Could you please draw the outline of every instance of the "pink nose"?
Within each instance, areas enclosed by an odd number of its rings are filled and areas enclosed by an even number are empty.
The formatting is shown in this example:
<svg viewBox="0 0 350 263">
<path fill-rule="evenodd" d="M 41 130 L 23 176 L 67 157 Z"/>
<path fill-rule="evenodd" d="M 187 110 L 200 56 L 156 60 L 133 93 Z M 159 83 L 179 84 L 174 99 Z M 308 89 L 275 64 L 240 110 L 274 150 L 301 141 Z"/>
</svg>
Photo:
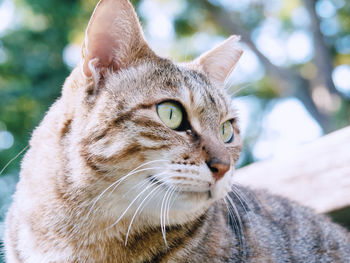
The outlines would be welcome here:
<svg viewBox="0 0 350 263">
<path fill-rule="evenodd" d="M 206 163 L 211 171 L 214 178 L 217 181 L 222 178 L 225 174 L 230 168 L 230 164 L 228 163 L 221 162 L 217 160 L 213 159 Z"/>
</svg>

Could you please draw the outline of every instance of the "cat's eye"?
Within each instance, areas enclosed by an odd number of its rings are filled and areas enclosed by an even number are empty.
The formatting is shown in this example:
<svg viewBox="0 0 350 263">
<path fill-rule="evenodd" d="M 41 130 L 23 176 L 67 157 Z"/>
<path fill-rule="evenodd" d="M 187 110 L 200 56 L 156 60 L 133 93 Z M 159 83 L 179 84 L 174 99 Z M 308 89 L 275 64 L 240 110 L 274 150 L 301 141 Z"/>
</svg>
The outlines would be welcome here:
<svg viewBox="0 0 350 263">
<path fill-rule="evenodd" d="M 165 125 L 174 130 L 179 128 L 183 120 L 183 111 L 180 105 L 175 102 L 167 101 L 168 102 L 164 102 L 157 105 L 157 112 L 159 116 L 159 117 L 163 122 Z"/>
<path fill-rule="evenodd" d="M 223 142 L 225 143 L 229 143 L 233 141 L 234 136 L 234 132 L 232 124 L 232 123 L 230 120 L 225 122 L 220 126 L 220 136 Z"/>
</svg>

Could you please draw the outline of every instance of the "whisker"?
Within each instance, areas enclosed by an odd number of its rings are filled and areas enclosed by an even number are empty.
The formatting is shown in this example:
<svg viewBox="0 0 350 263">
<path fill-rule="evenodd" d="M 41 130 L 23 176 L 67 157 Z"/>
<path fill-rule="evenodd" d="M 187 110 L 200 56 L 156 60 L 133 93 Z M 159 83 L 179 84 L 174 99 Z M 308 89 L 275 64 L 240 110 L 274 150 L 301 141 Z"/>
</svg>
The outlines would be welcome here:
<svg viewBox="0 0 350 263">
<path fill-rule="evenodd" d="M 238 226 L 236 217 L 234 211 L 233 213 L 233 209 L 232 209 L 230 204 L 228 204 L 228 200 L 227 202 L 226 198 L 224 198 L 224 201 L 228 210 L 228 215 L 227 215 L 230 219 L 233 224 L 234 224 L 234 228 L 237 229 L 238 229 Z"/>
<path fill-rule="evenodd" d="M 160 187 L 164 185 L 169 181 L 169 177 L 165 178 L 162 178 L 158 180 L 160 183 L 161 184 L 157 186 L 149 193 L 147 195 L 141 202 L 135 211 L 133 216 L 129 224 L 128 230 L 126 236 L 125 245 L 126 247 L 128 238 L 131 228 L 133 222 L 137 215 L 139 211 L 141 212 L 143 208 L 142 206 L 143 206 L 148 198 L 148 197 L 152 195 L 152 193 L 155 194 L 157 190 L 161 189 Z M 143 193 L 140 193 L 133 201 L 129 206 L 127 209 L 129 208 L 136 199 L 138 199 L 139 195 Z M 157 184 L 157 182 L 153 182 L 148 188 Z M 156 175 L 159 176 L 165 174 L 165 172 L 163 172 L 161 173 Z M 125 210 L 124 213 L 126 212 Z M 144 192 L 143 190 L 142 192 Z M 118 220 L 120 220 L 119 218 Z"/>
<path fill-rule="evenodd" d="M 244 84 L 246 85 L 243 85 L 236 90 L 231 91 L 233 90 L 231 90 L 232 85 L 231 85 L 226 89 L 228 93 L 228 94 L 230 97 L 234 97 L 240 92 L 245 89 L 247 89 L 251 87 L 253 85 L 249 84 Z"/>
<path fill-rule="evenodd" d="M 161 183 L 161 184 L 157 186 L 149 193 L 147 195 L 139 205 L 135 211 L 133 216 L 129 224 L 129 225 L 126 236 L 125 245 L 126 246 L 127 244 L 128 236 L 133 222 L 138 212 L 142 206 L 143 204 L 152 193 L 159 188 L 163 186 L 163 184 L 164 184 L 166 183 Z"/>
<path fill-rule="evenodd" d="M 147 204 L 151 199 L 147 200 L 143 205 L 143 208 L 142 206 L 139 212 L 139 214 L 142 213 L 143 209 L 145 208 Z M 160 188 L 158 189 L 156 189 L 158 190 L 154 192 L 153 195 L 156 195 L 159 190 L 163 190 Z M 165 181 L 164 183 L 166 183 Z"/>
<path fill-rule="evenodd" d="M 174 186 L 175 190 L 174 193 L 175 191 L 175 196 L 171 202 L 170 206 L 174 206 L 173 205 L 175 201 L 179 195 L 180 193 L 177 188 L 179 187 Z"/>
<path fill-rule="evenodd" d="M 136 189 L 142 188 L 140 189 L 144 188 L 142 187 L 149 183 L 149 179 L 147 178 L 143 180 L 142 180 L 132 187 L 124 194 L 123 195 L 122 197 L 124 198 L 126 196 L 132 191 Z"/>
<path fill-rule="evenodd" d="M 232 208 L 233 216 L 233 220 L 237 223 L 235 227 L 234 227 L 237 232 L 238 237 L 240 245 L 242 246 L 244 245 L 243 238 L 243 227 L 241 219 L 238 211 L 233 201 L 229 195 L 226 196 L 226 197 L 228 201 L 231 205 L 230 207 Z"/>
<path fill-rule="evenodd" d="M 169 216 L 169 212 L 171 207 L 170 205 L 172 200 L 171 199 L 176 191 L 176 187 L 174 186 L 172 186 L 172 191 L 169 198 L 167 209 L 167 213 L 166 217 L 168 225 L 170 225 Z"/>
<path fill-rule="evenodd" d="M 130 208 L 143 193 L 151 187 L 157 184 L 157 182 L 154 182 L 149 185 L 136 196 L 124 211 L 120 217 L 119 217 L 117 221 L 116 221 L 110 226 L 105 229 L 107 229 L 111 228 L 117 224 L 124 216 L 126 213 Z"/>
<path fill-rule="evenodd" d="M 137 170 L 134 170 L 130 172 L 126 175 L 122 177 L 122 178 L 118 180 L 119 182 L 115 185 L 113 189 L 109 194 L 108 196 L 110 196 L 122 182 L 126 180 L 127 178 L 128 177 L 137 173 L 144 171 L 158 169 L 164 168 L 162 167 L 151 167 L 149 168 L 145 168 Z"/>
<path fill-rule="evenodd" d="M 167 246 L 166 236 L 165 232 L 166 230 L 165 223 L 165 205 L 169 192 L 170 194 L 171 188 L 169 188 L 164 195 L 162 201 L 160 213 L 160 219 L 161 229 L 163 237 L 165 244 L 166 248 Z M 164 222 L 163 220 L 164 217 Z"/>
<path fill-rule="evenodd" d="M 125 177 L 129 175 L 130 175 L 130 173 L 134 173 L 133 174 L 136 172 L 143 171 L 145 170 L 137 170 L 140 168 L 152 163 L 159 162 L 165 162 L 169 160 L 163 159 L 156 159 L 158 160 L 153 160 L 142 164 L 138 166 L 132 170 L 126 175 L 123 177 Z M 149 169 L 154 168 L 155 170 L 155 167 L 150 167 L 152 168 L 146 168 L 144 169 Z M 116 188 L 117 186 L 111 191 L 113 192 Z M 163 168 L 161 167 L 156 167 L 159 168 Z"/>
<path fill-rule="evenodd" d="M 230 207 L 232 208 L 235 216 L 238 222 L 239 226 L 242 226 L 242 224 L 240 216 L 235 204 L 234 203 L 230 196 L 228 194 L 226 197 L 229 202 L 231 205 Z"/>
<path fill-rule="evenodd" d="M 246 207 L 247 207 L 251 210 L 254 210 L 252 206 L 251 207 L 251 203 L 246 196 L 246 194 L 241 191 L 238 186 L 238 185 L 233 184 L 235 185 L 232 185 L 232 187 L 242 200 Z M 250 193 L 254 198 L 256 202 L 257 200 L 257 204 L 260 208 L 261 205 L 258 198 L 257 198 L 253 192 Z M 243 204 L 242 205 L 243 207 Z"/>
<path fill-rule="evenodd" d="M 117 220 L 110 226 L 105 229 L 108 229 L 114 227 L 125 215 L 130 208 L 142 194 L 154 185 L 158 184 L 156 183 L 156 182 L 149 185 L 136 196 L 128 206 Z"/>
<path fill-rule="evenodd" d="M 229 201 L 226 200 L 226 196 L 223 200 L 226 206 L 228 214 L 227 213 L 227 217 L 228 221 L 233 220 L 233 217 L 230 206 L 229 205 L 227 202 Z"/>
<path fill-rule="evenodd" d="M 130 176 L 139 172 L 147 170 L 163 168 L 161 167 L 156 167 L 140 169 L 139 168 L 143 167 L 146 165 L 153 163 L 163 161 L 167 161 L 163 159 L 158 159 L 160 160 L 155 160 L 144 163 L 135 168 L 125 175 L 121 177 L 121 178 L 114 182 L 106 188 L 100 194 L 95 200 L 89 210 L 87 214 L 87 218 L 88 218 L 92 210 L 100 199 L 110 188 L 114 186 L 113 190 L 112 191 L 109 195 L 124 181 Z"/>
<path fill-rule="evenodd" d="M 231 191 L 237 198 L 246 214 L 248 213 L 247 208 L 246 210 L 246 205 L 248 205 L 248 201 L 247 203 L 244 199 L 244 197 L 242 197 L 240 192 L 234 185 L 231 187 Z"/>
<path fill-rule="evenodd" d="M 250 207 L 250 202 L 248 202 L 246 197 L 245 197 L 244 193 L 243 193 L 234 185 L 232 185 L 232 189 L 231 187 L 232 192 L 236 198 L 237 198 L 241 205 L 247 217 L 249 224 L 252 225 L 251 215 L 255 216 L 255 214 L 254 213 L 250 213 L 248 212 L 246 207 L 248 207 L 249 210 L 253 210 L 251 206 Z"/>
<path fill-rule="evenodd" d="M 20 156 L 23 152 L 29 148 L 29 145 L 26 146 L 14 157 L 6 164 L 0 172 L 0 175 L 5 171 L 8 166 Z"/>
</svg>

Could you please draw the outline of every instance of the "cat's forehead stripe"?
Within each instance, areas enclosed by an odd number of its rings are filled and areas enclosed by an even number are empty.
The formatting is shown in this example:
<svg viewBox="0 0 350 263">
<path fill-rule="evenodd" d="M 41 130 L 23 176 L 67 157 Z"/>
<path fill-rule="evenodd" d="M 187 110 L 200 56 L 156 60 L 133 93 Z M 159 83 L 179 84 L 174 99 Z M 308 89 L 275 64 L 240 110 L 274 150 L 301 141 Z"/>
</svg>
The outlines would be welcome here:
<svg viewBox="0 0 350 263">
<path fill-rule="evenodd" d="M 227 104 L 227 100 L 221 92 L 211 85 L 206 76 L 205 76 L 199 72 L 192 70 L 183 70 L 182 72 L 184 76 L 185 87 L 189 90 L 192 104 L 196 105 L 200 105 L 203 107 L 209 107 L 211 106 L 218 111 L 223 115 L 228 115 L 230 111 L 230 107 Z"/>
</svg>

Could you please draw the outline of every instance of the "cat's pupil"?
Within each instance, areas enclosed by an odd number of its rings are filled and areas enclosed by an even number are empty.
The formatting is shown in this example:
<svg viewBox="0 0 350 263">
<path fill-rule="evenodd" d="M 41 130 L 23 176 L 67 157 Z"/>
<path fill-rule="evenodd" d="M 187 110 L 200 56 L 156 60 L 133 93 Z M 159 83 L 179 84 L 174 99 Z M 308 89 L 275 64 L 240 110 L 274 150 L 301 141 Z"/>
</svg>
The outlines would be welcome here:
<svg viewBox="0 0 350 263">
<path fill-rule="evenodd" d="M 172 119 L 173 111 L 174 110 L 170 109 L 170 113 L 169 117 L 170 121 Z"/>
</svg>

